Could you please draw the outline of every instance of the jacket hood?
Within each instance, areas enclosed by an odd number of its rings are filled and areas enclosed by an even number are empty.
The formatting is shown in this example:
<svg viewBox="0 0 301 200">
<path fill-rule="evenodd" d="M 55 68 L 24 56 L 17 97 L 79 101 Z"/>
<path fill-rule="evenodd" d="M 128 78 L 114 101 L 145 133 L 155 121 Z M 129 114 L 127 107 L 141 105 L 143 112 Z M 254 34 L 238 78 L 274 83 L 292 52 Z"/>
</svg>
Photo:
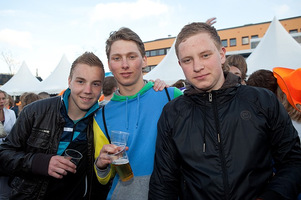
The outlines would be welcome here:
<svg viewBox="0 0 301 200">
<path fill-rule="evenodd" d="M 128 107 L 128 101 L 134 99 L 138 100 L 137 101 L 136 108 L 137 115 L 136 128 L 137 128 L 139 124 L 140 114 L 140 96 L 142 95 L 152 88 L 154 84 L 153 82 L 148 82 L 144 80 L 145 84 L 146 83 L 141 90 L 134 95 L 130 96 L 122 96 L 119 92 L 119 90 L 116 91 L 111 99 L 111 101 L 114 101 L 125 102 L 126 106 L 125 105 L 126 121 L 126 129 L 130 128 L 129 127 L 129 125 L 128 112 L 129 112 Z"/>
<path fill-rule="evenodd" d="M 141 95 L 148 91 L 149 89 L 153 87 L 154 83 L 153 82 L 149 82 L 145 81 L 145 85 L 143 87 L 139 92 L 134 95 L 130 96 L 122 96 L 119 91 L 120 90 L 116 90 L 116 91 L 111 99 L 111 100 L 116 101 L 124 101 L 132 99 L 137 98 L 138 95 Z"/>
</svg>

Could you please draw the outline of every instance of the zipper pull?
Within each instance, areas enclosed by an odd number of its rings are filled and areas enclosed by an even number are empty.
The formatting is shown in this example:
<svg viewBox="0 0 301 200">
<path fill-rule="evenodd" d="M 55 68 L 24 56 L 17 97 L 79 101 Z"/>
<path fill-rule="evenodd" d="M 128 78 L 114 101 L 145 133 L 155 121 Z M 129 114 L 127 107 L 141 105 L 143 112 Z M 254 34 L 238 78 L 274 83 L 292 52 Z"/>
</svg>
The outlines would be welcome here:
<svg viewBox="0 0 301 200">
<path fill-rule="evenodd" d="M 212 102 L 212 93 L 210 91 L 209 96 L 209 102 Z"/>
<path fill-rule="evenodd" d="M 204 141 L 203 146 L 203 151 L 204 153 L 206 149 L 206 145 Z"/>
<path fill-rule="evenodd" d="M 218 133 L 217 135 L 218 143 L 220 143 L 220 134 Z"/>
</svg>

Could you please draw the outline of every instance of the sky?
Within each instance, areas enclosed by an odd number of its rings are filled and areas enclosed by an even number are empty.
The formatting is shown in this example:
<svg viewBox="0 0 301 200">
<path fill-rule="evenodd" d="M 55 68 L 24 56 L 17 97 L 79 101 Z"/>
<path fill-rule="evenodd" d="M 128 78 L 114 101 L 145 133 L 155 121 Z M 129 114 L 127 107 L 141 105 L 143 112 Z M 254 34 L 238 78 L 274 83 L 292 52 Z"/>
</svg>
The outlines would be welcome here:
<svg viewBox="0 0 301 200">
<path fill-rule="evenodd" d="M 214 0 L 210 1 L 198 0 L 125 0 L 30 0 L 0 0 L 0 73 L 16 73 L 24 61 L 34 76 L 38 73 L 45 80 L 57 66 L 64 54 L 71 64 L 76 58 L 86 51 L 94 52 L 104 63 L 106 72 L 108 72 L 107 61 L 105 53 L 105 42 L 111 32 L 123 27 L 128 27 L 137 33 L 144 42 L 169 37 L 176 37 L 183 26 L 189 23 L 199 21 L 205 21 L 209 18 L 216 17 L 218 22 L 214 26 L 217 30 L 227 28 L 270 21 L 275 17 L 282 19 L 301 16 L 301 0 L 254 0 L 250 1 L 232 0 Z M 3 58 L 8 58 L 12 64 L 11 71 Z"/>
</svg>

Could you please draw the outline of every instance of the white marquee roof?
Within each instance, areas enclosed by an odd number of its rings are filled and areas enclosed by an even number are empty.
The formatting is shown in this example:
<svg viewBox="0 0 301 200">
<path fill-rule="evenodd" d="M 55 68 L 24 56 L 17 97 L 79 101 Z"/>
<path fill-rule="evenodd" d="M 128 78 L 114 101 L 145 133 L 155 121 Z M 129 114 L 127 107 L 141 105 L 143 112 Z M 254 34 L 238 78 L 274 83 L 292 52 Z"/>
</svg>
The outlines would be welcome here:
<svg viewBox="0 0 301 200">
<path fill-rule="evenodd" d="M 248 74 L 250 74 L 257 70 L 262 69 L 266 69 L 271 70 L 275 67 L 284 67 L 294 69 L 301 68 L 301 47 L 297 41 L 287 32 L 278 20 L 277 20 L 275 16 L 269 27 L 267 31 L 256 48 L 246 60 L 248 69 Z"/>
<path fill-rule="evenodd" d="M 25 62 L 23 62 L 17 73 L 7 82 L 1 87 L 0 88 L 2 90 L 8 93 L 9 95 L 14 96 L 18 96 L 24 93 L 25 92 L 34 92 L 35 88 L 41 87 L 40 86 L 41 82 L 31 73 L 28 67 Z"/>
<path fill-rule="evenodd" d="M 67 59 L 65 55 L 63 55 L 59 63 L 55 69 L 45 80 L 41 82 L 40 86 L 34 90 L 37 92 L 35 93 L 43 92 L 47 92 L 50 94 L 57 94 L 66 89 L 67 87 L 68 89 L 68 78 L 70 71 L 71 65 L 69 61 Z"/>
</svg>

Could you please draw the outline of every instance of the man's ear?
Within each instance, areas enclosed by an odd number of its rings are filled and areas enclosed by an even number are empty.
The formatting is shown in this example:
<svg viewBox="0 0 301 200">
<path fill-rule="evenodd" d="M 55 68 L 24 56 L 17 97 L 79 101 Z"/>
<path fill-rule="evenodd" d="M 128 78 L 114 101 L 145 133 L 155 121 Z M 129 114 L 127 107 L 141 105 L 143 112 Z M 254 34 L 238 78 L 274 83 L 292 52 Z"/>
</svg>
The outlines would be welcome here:
<svg viewBox="0 0 301 200">
<path fill-rule="evenodd" d="M 225 47 L 222 47 L 220 51 L 221 61 L 222 64 L 224 64 L 226 60 L 226 51 Z"/>
<path fill-rule="evenodd" d="M 143 58 L 143 64 L 142 68 L 148 67 L 147 66 L 147 57 L 145 55 Z"/>
<path fill-rule="evenodd" d="M 69 75 L 68 80 L 68 87 L 70 88 L 71 79 Z"/>
</svg>

